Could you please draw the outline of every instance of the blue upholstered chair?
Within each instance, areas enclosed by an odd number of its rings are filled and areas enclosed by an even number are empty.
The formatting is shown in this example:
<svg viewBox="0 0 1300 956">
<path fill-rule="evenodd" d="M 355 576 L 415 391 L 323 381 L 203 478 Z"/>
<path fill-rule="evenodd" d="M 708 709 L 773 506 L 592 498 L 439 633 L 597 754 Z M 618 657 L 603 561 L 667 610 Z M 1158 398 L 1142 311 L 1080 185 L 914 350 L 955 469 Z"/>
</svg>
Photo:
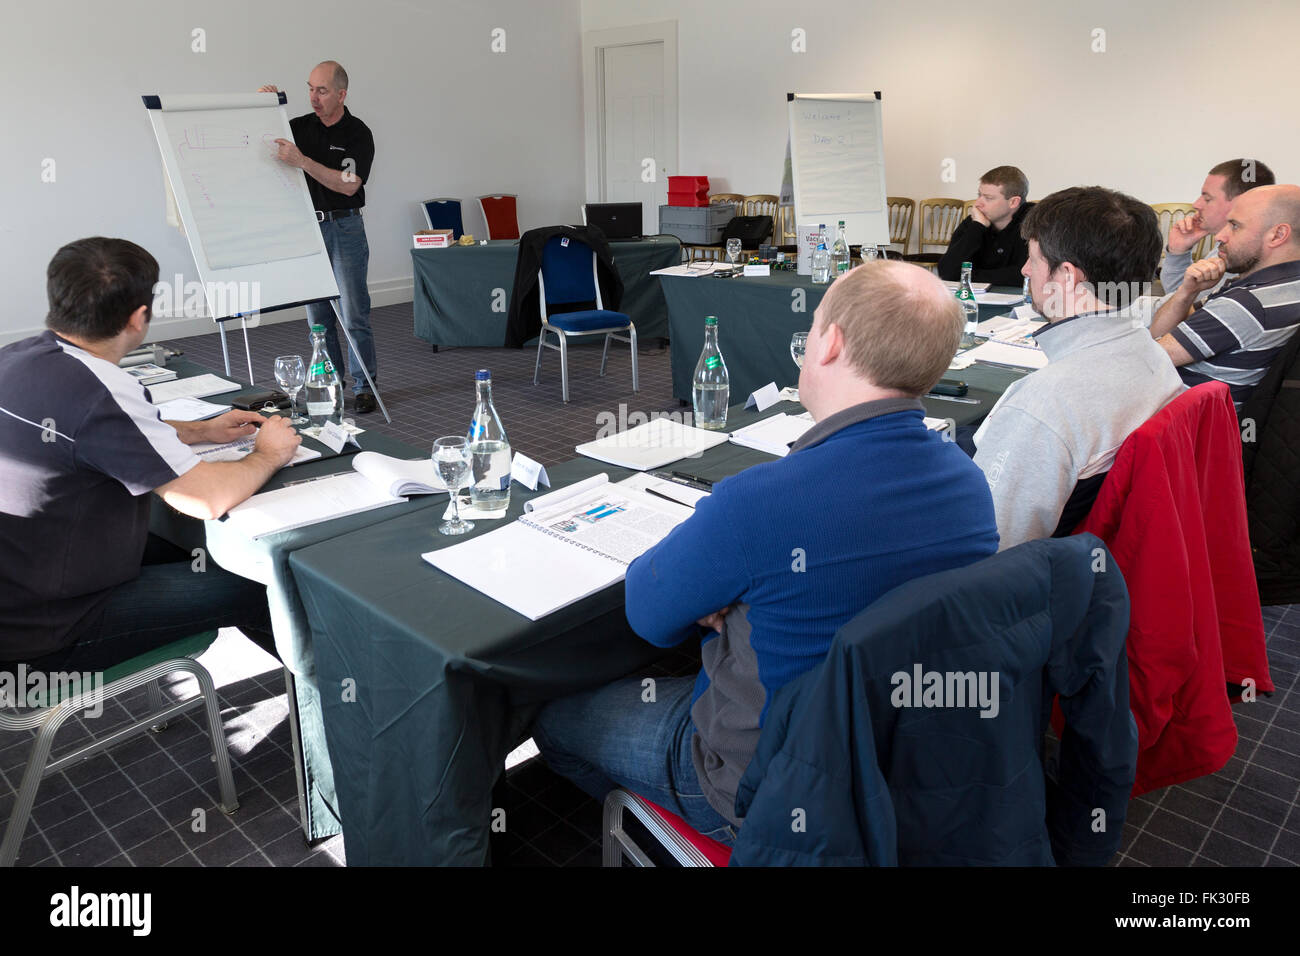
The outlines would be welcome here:
<svg viewBox="0 0 1300 956">
<path fill-rule="evenodd" d="M 569 402 L 567 340 L 570 336 L 605 335 L 600 374 L 604 377 L 611 338 L 630 343 L 634 393 L 639 390 L 636 329 L 628 315 L 604 309 L 597 274 L 597 256 L 590 246 L 576 240 L 554 235 L 545 245 L 538 277 L 541 324 L 533 384 L 538 384 L 543 347 L 560 351 L 563 401 Z M 549 314 L 553 307 L 593 301 L 596 309 Z M 547 341 L 548 332 L 556 337 L 555 345 Z"/>
<path fill-rule="evenodd" d="M 464 233 L 461 201 L 453 198 L 433 198 L 420 203 L 428 229 L 453 229 L 453 240 L 459 239 Z"/>
</svg>

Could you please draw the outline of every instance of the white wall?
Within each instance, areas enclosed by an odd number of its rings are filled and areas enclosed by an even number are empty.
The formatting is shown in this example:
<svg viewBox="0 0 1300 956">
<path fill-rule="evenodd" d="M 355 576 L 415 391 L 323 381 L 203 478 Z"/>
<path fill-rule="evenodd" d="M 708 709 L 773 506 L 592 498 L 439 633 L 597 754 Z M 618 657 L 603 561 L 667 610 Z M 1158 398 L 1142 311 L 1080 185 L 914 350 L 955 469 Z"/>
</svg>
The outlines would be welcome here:
<svg viewBox="0 0 1300 956">
<path fill-rule="evenodd" d="M 680 173 L 709 175 L 713 191 L 778 193 L 787 137 L 786 92 L 882 92 L 887 185 L 891 195 L 974 197 L 980 173 L 1004 162 L 1022 167 L 1031 182 L 1031 199 L 1070 185 L 1098 184 L 1124 190 L 1147 202 L 1193 201 L 1209 166 L 1231 157 L 1256 155 L 1286 183 L 1300 180 L 1300 125 L 1295 122 L 1297 93 L 1295 39 L 1300 30 L 1300 6 L 1293 2 L 1177 0 L 1093 0 L 1087 5 L 1048 0 L 949 0 L 826 3 L 805 8 L 784 0 L 582 0 L 583 31 L 677 18 L 679 22 Z M 807 53 L 791 53 L 791 30 L 806 30 Z M 1093 29 L 1105 29 L 1106 52 L 1092 53 Z M 940 179 L 944 159 L 955 159 L 956 182 Z"/>
<path fill-rule="evenodd" d="M 0 88 L 4 93 L 4 141 L 0 151 L 0 261 L 5 295 L 0 310 L 0 345 L 40 330 L 46 313 L 45 268 L 58 246 L 94 234 L 128 237 L 156 255 L 165 281 L 179 271 L 188 282 L 198 277 L 185 239 L 165 224 L 160 156 L 140 95 L 144 93 L 249 91 L 269 82 L 288 92 L 290 116 L 309 111 L 305 90 L 308 72 L 321 58 L 339 59 L 350 73 L 349 108 L 370 126 L 376 141 L 376 161 L 366 187 L 371 289 L 377 304 L 411 299 L 410 233 L 424 224 L 414 201 L 441 194 L 466 200 L 466 230 L 485 236 L 473 196 L 498 191 L 518 193 L 521 227 L 576 221 L 583 192 L 579 0 L 220 0 L 113 0 L 7 0 L 0 18 Z M 159 318 L 150 339 L 212 330 L 211 321 Z M 505 29 L 506 52 L 491 52 L 492 29 Z M 206 53 L 191 51 L 193 29 L 206 30 Z M 44 159 L 55 159 L 55 183 L 41 182 Z"/>
</svg>

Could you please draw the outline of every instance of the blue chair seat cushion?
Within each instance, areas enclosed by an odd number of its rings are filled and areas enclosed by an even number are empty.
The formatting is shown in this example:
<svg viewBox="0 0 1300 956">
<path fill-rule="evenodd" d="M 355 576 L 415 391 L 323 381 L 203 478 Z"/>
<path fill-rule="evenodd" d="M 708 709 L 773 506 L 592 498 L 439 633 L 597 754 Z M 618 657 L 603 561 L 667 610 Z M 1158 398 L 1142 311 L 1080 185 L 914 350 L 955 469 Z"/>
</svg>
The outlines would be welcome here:
<svg viewBox="0 0 1300 956">
<path fill-rule="evenodd" d="M 568 333 L 579 333 L 612 328 L 627 328 L 631 322 L 629 315 L 608 310 L 587 310 L 550 315 L 547 320 L 550 325 Z"/>
</svg>

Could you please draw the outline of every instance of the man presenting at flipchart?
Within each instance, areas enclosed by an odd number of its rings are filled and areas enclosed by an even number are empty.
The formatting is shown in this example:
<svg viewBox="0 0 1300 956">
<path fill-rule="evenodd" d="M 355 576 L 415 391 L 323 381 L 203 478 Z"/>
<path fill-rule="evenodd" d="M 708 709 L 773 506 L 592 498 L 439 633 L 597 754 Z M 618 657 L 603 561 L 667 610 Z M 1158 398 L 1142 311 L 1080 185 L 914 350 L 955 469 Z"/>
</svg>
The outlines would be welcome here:
<svg viewBox="0 0 1300 956">
<path fill-rule="evenodd" d="M 313 112 L 290 120 L 294 143 L 279 138 L 278 160 L 303 170 L 340 292 L 340 310 L 356 349 L 349 351 L 348 362 L 358 414 L 374 411 L 377 402 L 361 368 L 362 362 L 373 380 L 377 381 L 377 367 L 370 323 L 370 299 L 367 285 L 368 245 L 361 213 L 365 202 L 364 186 L 369 177 L 374 154 L 374 142 L 370 130 L 345 107 L 349 76 L 336 61 L 323 61 L 309 75 L 309 97 Z M 309 323 L 324 325 L 330 359 L 341 374 L 343 365 L 334 312 L 330 302 L 307 305 Z M 258 92 L 280 92 L 276 86 L 265 85 Z"/>
</svg>

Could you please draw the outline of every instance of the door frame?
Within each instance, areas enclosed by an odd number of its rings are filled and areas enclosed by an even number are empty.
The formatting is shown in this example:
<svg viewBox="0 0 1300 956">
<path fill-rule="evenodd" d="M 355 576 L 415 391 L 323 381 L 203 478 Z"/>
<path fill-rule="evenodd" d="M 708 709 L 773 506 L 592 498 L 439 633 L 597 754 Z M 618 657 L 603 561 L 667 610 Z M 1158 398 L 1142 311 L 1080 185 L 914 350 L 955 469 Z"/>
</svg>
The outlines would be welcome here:
<svg viewBox="0 0 1300 956">
<path fill-rule="evenodd" d="M 666 175 L 677 173 L 678 155 L 678 61 L 677 20 L 583 32 L 582 39 L 585 145 L 585 202 L 598 202 L 604 199 L 604 162 L 606 151 L 603 121 L 605 101 L 604 49 L 660 41 L 663 46 L 663 116 L 664 130 L 663 155 L 655 160 L 663 166 L 656 169 L 656 179 L 666 184 Z"/>
</svg>

